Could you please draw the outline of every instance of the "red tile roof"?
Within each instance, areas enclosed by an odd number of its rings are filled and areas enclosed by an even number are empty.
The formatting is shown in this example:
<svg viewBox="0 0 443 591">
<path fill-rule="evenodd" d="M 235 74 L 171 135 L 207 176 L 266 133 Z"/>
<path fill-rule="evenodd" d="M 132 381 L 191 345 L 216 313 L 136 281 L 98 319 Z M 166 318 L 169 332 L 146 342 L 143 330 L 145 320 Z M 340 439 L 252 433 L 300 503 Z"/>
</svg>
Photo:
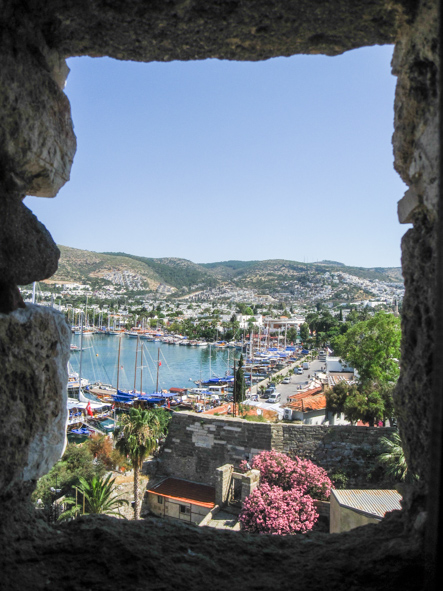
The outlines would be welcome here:
<svg viewBox="0 0 443 591">
<path fill-rule="evenodd" d="M 304 412 L 315 410 L 322 410 L 326 409 L 326 397 L 321 391 L 321 387 L 304 393 L 299 394 L 295 396 L 291 396 L 292 401 L 289 404 L 285 405 L 293 410 Z M 312 395 L 313 390 L 317 394 Z"/>
<path fill-rule="evenodd" d="M 297 393 L 293 395 L 289 396 L 289 399 L 294 400 L 298 400 L 312 396 L 318 393 L 322 392 L 323 388 L 322 386 L 318 386 L 320 387 L 312 388 L 312 389 Z"/>
<path fill-rule="evenodd" d="M 161 496 L 171 498 L 178 500 L 205 507 L 211 508 L 215 506 L 215 488 L 210 486 L 173 478 L 168 478 L 146 491 Z"/>
</svg>

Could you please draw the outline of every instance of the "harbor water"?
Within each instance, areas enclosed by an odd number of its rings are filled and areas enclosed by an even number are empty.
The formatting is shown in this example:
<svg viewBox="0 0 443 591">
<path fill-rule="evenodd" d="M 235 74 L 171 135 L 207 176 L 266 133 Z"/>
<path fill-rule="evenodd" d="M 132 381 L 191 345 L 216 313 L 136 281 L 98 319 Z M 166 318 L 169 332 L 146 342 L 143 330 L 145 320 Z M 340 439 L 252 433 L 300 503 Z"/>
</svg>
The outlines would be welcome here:
<svg viewBox="0 0 443 591">
<path fill-rule="evenodd" d="M 138 352 L 136 360 L 137 339 L 124 336 L 112 336 L 95 334 L 83 337 L 82 367 L 81 375 L 92 383 L 97 381 L 115 386 L 117 385 L 117 367 L 120 366 L 119 377 L 119 389 L 134 390 L 134 377 L 136 373 L 136 389 L 139 390 L 142 379 L 142 390 L 147 393 L 153 393 L 156 388 L 158 366 L 158 390 L 174 387 L 184 388 L 195 387 L 194 382 L 202 379 L 203 381 L 211 377 L 224 377 L 229 370 L 231 376 L 234 357 L 238 360 L 241 352 L 234 349 L 217 349 L 213 346 L 203 347 L 182 346 L 140 339 L 138 343 Z M 80 351 L 71 352 L 70 369 L 78 374 L 80 367 Z M 80 335 L 73 335 L 71 342 L 80 347 Z M 118 351 L 121 338 L 120 362 L 118 365 Z M 144 354 L 141 360 L 141 349 Z"/>
</svg>

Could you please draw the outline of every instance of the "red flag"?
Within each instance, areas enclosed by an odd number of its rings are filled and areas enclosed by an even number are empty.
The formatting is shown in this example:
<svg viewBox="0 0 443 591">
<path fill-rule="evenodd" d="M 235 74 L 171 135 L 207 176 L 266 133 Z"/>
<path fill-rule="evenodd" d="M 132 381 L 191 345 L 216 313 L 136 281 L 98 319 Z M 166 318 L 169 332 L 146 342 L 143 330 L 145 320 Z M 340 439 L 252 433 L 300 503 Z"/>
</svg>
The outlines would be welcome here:
<svg viewBox="0 0 443 591">
<path fill-rule="evenodd" d="M 167 403 L 168 409 L 170 409 L 170 400 L 169 398 Z"/>
<path fill-rule="evenodd" d="M 115 404 L 112 405 L 112 410 L 116 409 L 115 408 Z"/>
<path fill-rule="evenodd" d="M 161 362 L 160 360 L 158 363 L 159 368 L 160 367 L 162 363 Z"/>
<path fill-rule="evenodd" d="M 93 413 L 90 402 L 88 402 L 88 404 L 86 408 L 88 414 L 92 417 L 93 415 Z"/>
</svg>

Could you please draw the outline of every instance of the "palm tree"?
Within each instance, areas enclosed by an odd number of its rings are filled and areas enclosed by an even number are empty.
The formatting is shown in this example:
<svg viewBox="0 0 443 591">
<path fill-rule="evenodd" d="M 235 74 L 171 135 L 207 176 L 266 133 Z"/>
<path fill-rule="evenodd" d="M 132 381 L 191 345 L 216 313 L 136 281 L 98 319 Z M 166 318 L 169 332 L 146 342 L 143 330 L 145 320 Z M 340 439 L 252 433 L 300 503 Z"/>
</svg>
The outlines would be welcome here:
<svg viewBox="0 0 443 591">
<path fill-rule="evenodd" d="M 139 520 L 139 476 L 144 460 L 157 446 L 157 439 L 160 435 L 160 424 L 156 414 L 148 410 L 136 409 L 130 409 L 130 414 L 124 416 L 116 431 L 116 448 L 124 455 L 129 457 L 132 463 L 134 470 L 134 519 Z"/>
<path fill-rule="evenodd" d="M 114 495 L 115 485 L 114 487 L 115 480 L 110 473 L 106 478 L 99 478 L 94 475 L 89 483 L 84 477 L 79 477 L 80 484 L 74 487 L 77 492 L 81 494 L 84 500 L 85 514 L 101 514 L 114 515 L 125 518 L 116 509 L 129 502 L 125 499 L 119 498 L 123 495 Z M 65 504 L 74 506 L 60 515 L 59 520 L 62 520 L 75 517 L 82 512 L 82 506 L 78 504 L 76 499 L 68 496 L 65 500 Z"/>
<path fill-rule="evenodd" d="M 410 475 L 404 453 L 400 436 L 398 432 L 394 432 L 391 437 L 391 439 L 387 437 L 381 437 L 380 442 L 384 448 L 384 452 L 378 456 L 378 461 L 386 466 L 386 470 L 389 475 L 401 481 L 406 480 Z"/>
</svg>

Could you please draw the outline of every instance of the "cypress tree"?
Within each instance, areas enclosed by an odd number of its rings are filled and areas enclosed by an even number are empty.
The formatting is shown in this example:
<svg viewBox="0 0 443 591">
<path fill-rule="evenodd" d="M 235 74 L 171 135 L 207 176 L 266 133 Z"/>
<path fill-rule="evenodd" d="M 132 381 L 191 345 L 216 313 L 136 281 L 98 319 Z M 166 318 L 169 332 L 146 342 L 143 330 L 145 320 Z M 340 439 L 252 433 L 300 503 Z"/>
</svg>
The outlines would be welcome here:
<svg viewBox="0 0 443 591">
<path fill-rule="evenodd" d="M 235 377 L 235 384 L 236 402 L 241 403 L 245 400 L 246 387 L 243 368 L 243 355 L 241 355 Z"/>
</svg>

